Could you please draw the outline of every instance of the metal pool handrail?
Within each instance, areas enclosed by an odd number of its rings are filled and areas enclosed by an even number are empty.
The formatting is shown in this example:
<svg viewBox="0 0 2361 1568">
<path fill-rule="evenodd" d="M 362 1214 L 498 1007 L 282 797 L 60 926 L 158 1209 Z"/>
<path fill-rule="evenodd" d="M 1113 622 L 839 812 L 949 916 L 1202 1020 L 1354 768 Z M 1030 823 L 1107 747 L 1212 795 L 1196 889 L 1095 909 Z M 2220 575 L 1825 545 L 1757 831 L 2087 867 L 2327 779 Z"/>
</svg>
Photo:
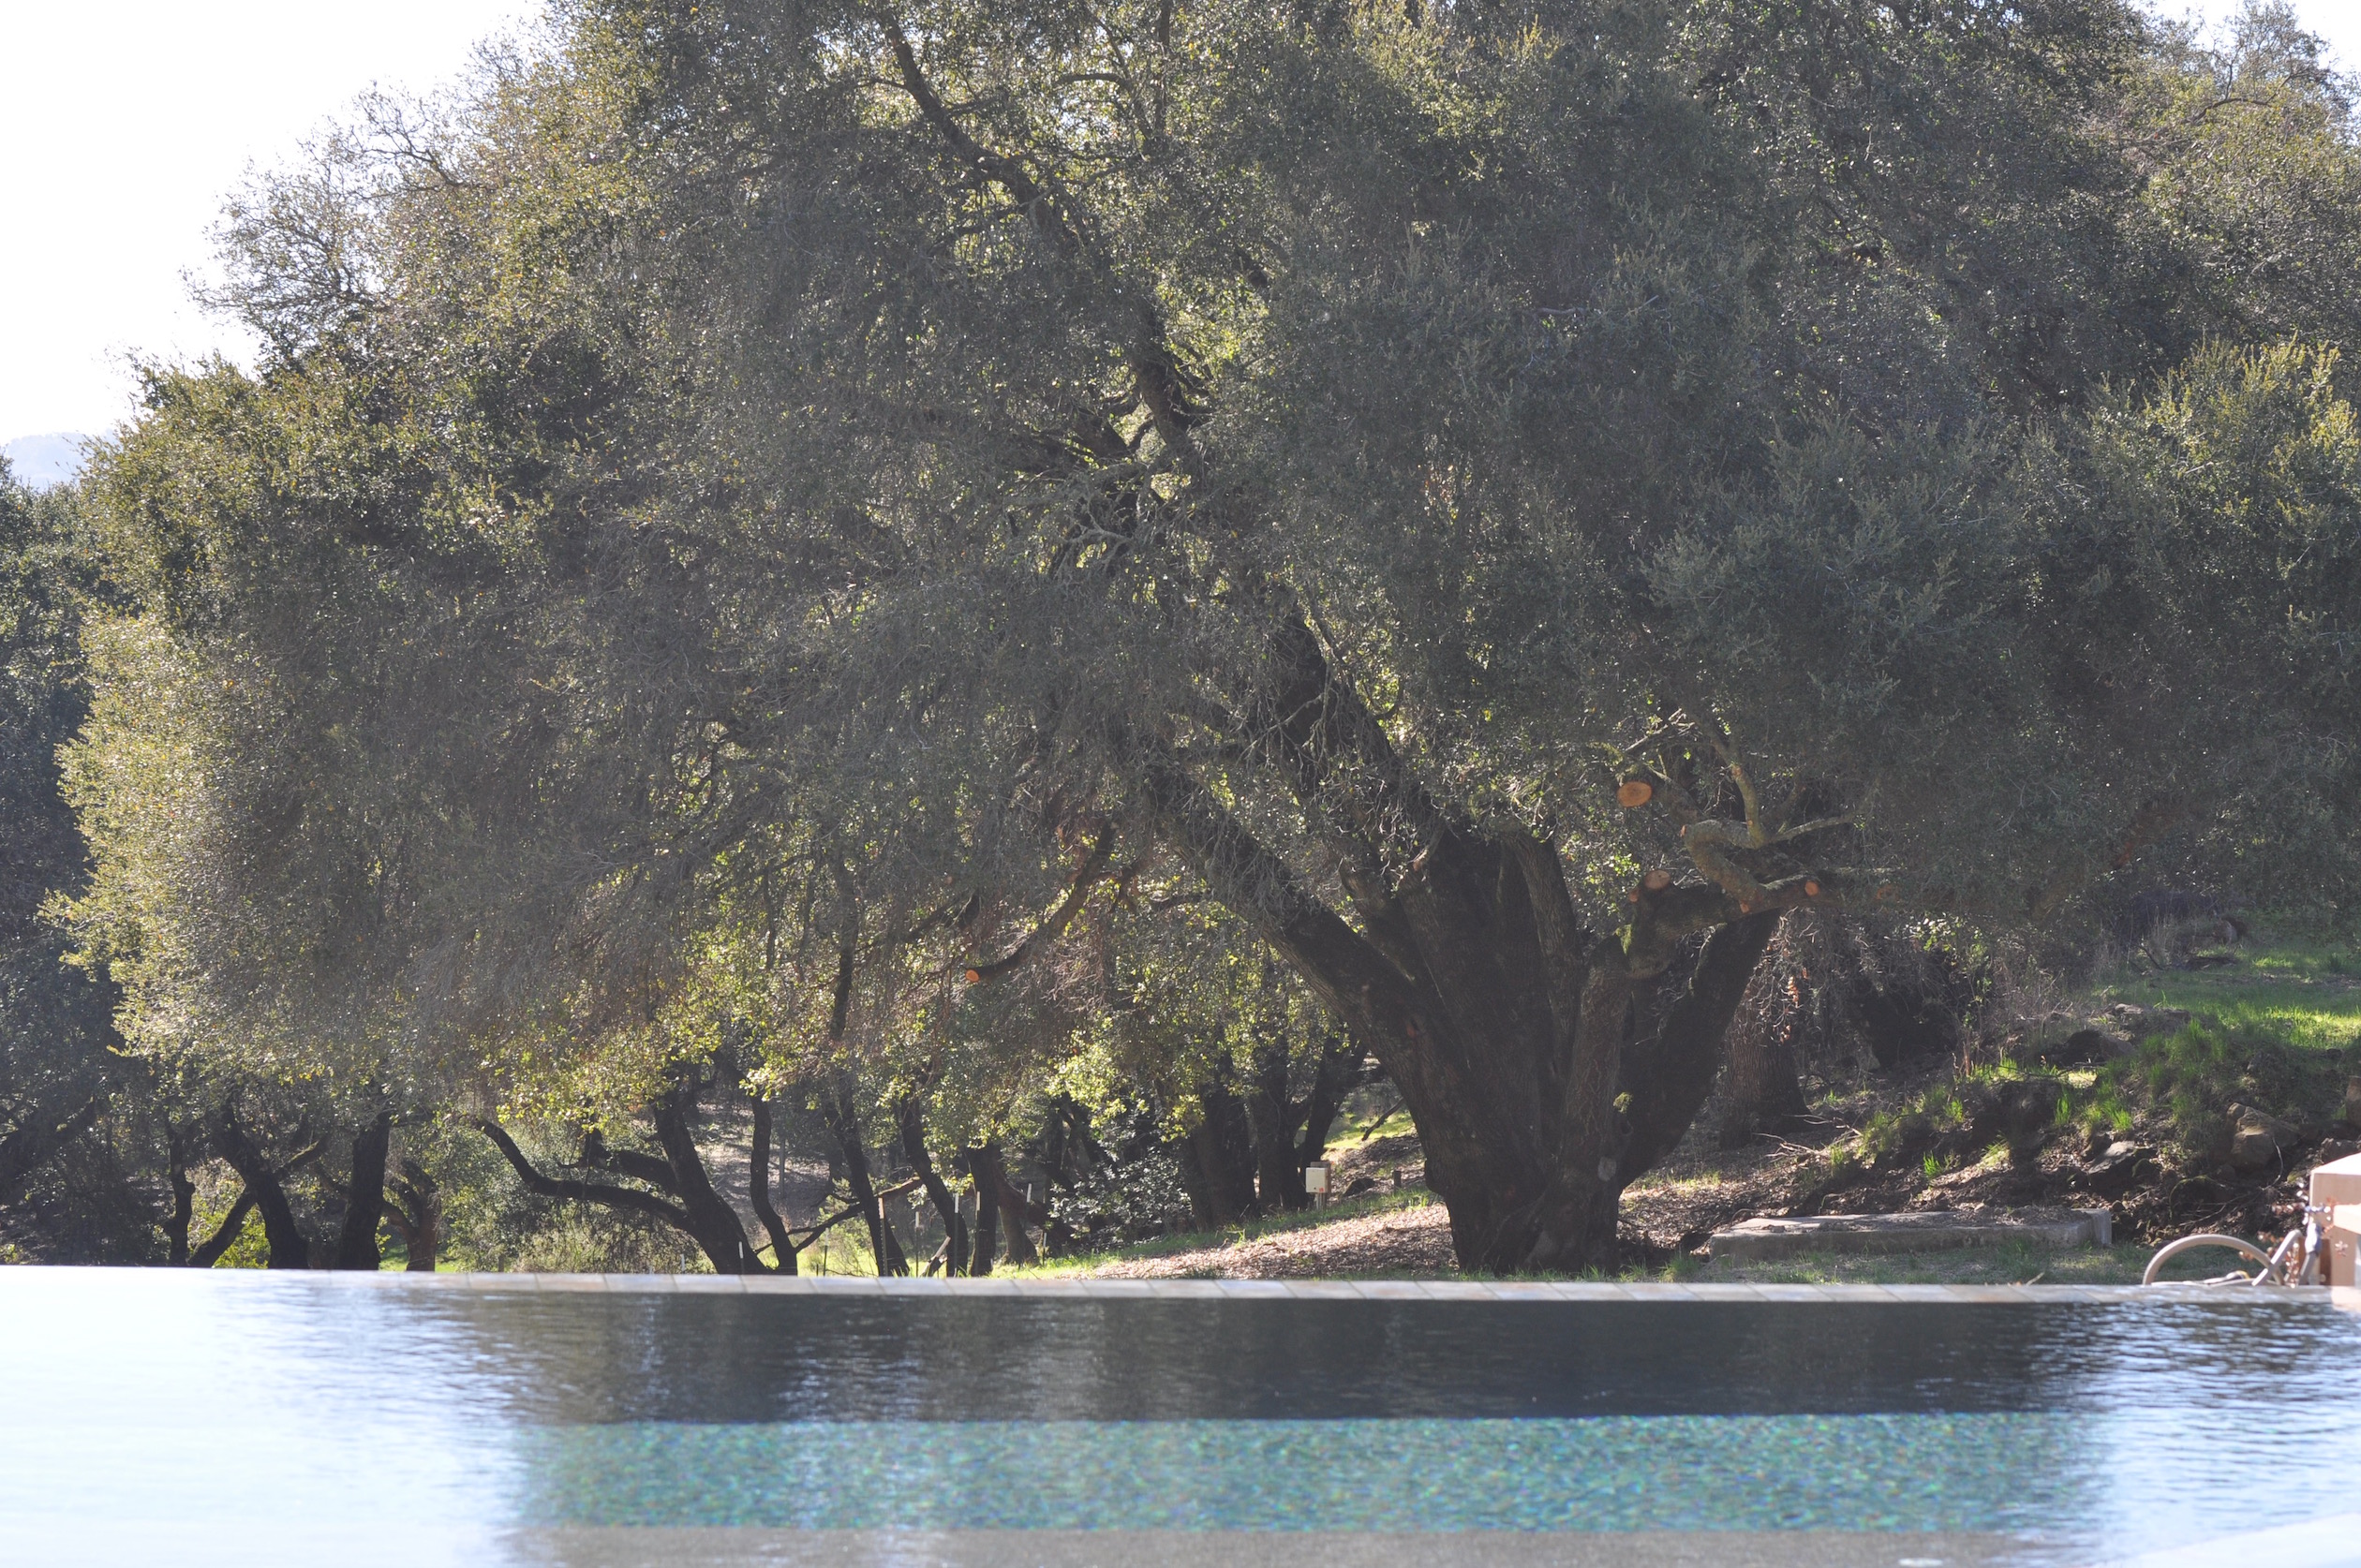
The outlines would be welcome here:
<svg viewBox="0 0 2361 1568">
<path fill-rule="evenodd" d="M 2159 1250 L 2144 1271 L 2142 1285 L 2154 1285 L 2164 1264 L 2183 1252 L 2207 1248 L 2230 1249 L 2263 1265 L 2253 1276 L 2236 1270 L 2201 1281 L 2206 1285 L 2305 1286 L 2324 1284 L 2322 1266 L 2324 1252 L 2324 1221 L 2330 1216 L 2327 1207 L 2307 1206 L 2301 1224 L 2290 1230 L 2269 1252 L 2238 1236 L 2208 1232 L 2179 1238 Z"/>
</svg>

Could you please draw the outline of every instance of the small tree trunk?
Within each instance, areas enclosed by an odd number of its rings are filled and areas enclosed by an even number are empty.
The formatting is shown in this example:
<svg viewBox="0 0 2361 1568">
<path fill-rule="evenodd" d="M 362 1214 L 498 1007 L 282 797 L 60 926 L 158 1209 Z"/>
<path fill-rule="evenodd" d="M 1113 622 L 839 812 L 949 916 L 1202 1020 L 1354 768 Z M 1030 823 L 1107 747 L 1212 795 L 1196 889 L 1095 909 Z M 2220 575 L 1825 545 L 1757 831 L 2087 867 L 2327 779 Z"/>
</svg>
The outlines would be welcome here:
<svg viewBox="0 0 2361 1568">
<path fill-rule="evenodd" d="M 1654 1166 L 1677 1145 L 1712 1092 L 1733 1018 L 1779 917 L 1766 911 L 1717 928 L 1707 937 L 1681 993 L 1665 1011 L 1656 1036 L 1627 1057 L 1624 1083 L 1633 1107 L 1619 1180 L 1626 1184 Z"/>
<path fill-rule="evenodd" d="M 1326 1046 L 1318 1059 L 1313 1085 L 1301 1110 L 1299 1139 L 1294 1152 L 1290 1176 L 1291 1206 L 1306 1206 L 1311 1201 L 1304 1185 L 1304 1171 L 1309 1164 L 1323 1158 L 1329 1138 L 1346 1094 L 1358 1078 L 1362 1052 L 1348 1034 L 1340 1034 Z"/>
<path fill-rule="evenodd" d="M 987 1142 L 970 1148 L 964 1155 L 964 1164 L 978 1203 L 967 1271 L 973 1278 L 990 1274 L 997 1248 L 998 1191 L 1002 1182 L 996 1179 L 1001 1161 L 997 1146 Z"/>
<path fill-rule="evenodd" d="M 1808 1109 L 1802 1091 L 1795 1043 L 1804 1014 L 1801 1008 L 1774 1009 L 1765 998 L 1761 1010 L 1743 1019 L 1731 1032 L 1723 1090 L 1724 1111 L 1717 1142 L 1725 1150 L 1742 1147 L 1760 1135 L 1783 1132 L 1804 1118 Z"/>
<path fill-rule="evenodd" d="M 1255 1185 L 1260 1207 L 1267 1213 L 1299 1206 L 1302 1199 L 1299 1167 L 1296 1165 L 1296 1132 L 1301 1117 L 1289 1094 L 1289 1052 L 1284 1041 L 1261 1041 L 1255 1054 L 1254 1070 L 1240 1103 L 1251 1137 Z"/>
<path fill-rule="evenodd" d="M 1774 962 L 1759 966 L 1749 984 L 1729 1039 L 1727 1065 L 1720 1087 L 1723 1113 L 1718 1143 L 1725 1148 L 1744 1147 L 1760 1134 L 1782 1132 L 1807 1115 L 1799 1075 L 1797 1043 L 1810 1010 L 1801 984 L 1810 978 L 1803 967 L 1812 916 L 1801 910 L 1784 917 L 1778 930 Z"/>
<path fill-rule="evenodd" d="M 924 1140 L 923 1107 L 915 1096 L 908 1096 L 897 1105 L 897 1121 L 903 1155 L 919 1179 L 945 1227 L 944 1267 L 946 1274 L 960 1274 L 967 1262 L 966 1228 L 952 1191 L 938 1175 Z"/>
<path fill-rule="evenodd" d="M 256 1204 L 250 1191 L 242 1189 L 231 1208 L 208 1239 L 191 1251 L 186 1260 L 186 1266 L 200 1268 L 213 1267 L 242 1234 Z"/>
<path fill-rule="evenodd" d="M 239 1175 L 263 1219 L 268 1250 L 268 1266 L 273 1269 L 303 1269 L 310 1267 L 310 1248 L 301 1230 L 278 1176 L 235 1119 L 234 1113 L 224 1110 L 215 1136 L 216 1150 Z"/>
<path fill-rule="evenodd" d="M 775 1272 L 794 1275 L 798 1270 L 797 1252 L 791 1240 L 786 1224 L 773 1203 L 770 1187 L 770 1163 L 773 1123 L 769 1101 L 758 1095 L 752 1098 L 749 1190 L 750 1205 L 773 1247 Z"/>
<path fill-rule="evenodd" d="M 403 1159 L 398 1176 L 389 1178 L 390 1191 L 383 1204 L 385 1218 L 404 1241 L 406 1255 L 405 1270 L 410 1272 L 433 1272 L 437 1269 L 443 1225 L 442 1206 L 438 1190 L 431 1176 L 414 1159 Z"/>
<path fill-rule="evenodd" d="M 885 1217 L 883 1204 L 876 1194 L 857 1114 L 848 1086 L 841 1085 L 824 1114 L 839 1148 L 844 1176 L 854 1203 L 862 1214 L 870 1237 L 877 1274 L 881 1277 L 905 1275 L 910 1271 L 897 1235 Z"/>
<path fill-rule="evenodd" d="M 168 1245 L 169 1265 L 179 1266 L 188 1264 L 190 1253 L 189 1232 L 192 1220 L 195 1185 L 186 1173 L 186 1154 L 180 1134 L 176 1129 L 171 1135 L 168 1182 L 172 1197 L 171 1207 L 163 1226 Z"/>
<path fill-rule="evenodd" d="M 1028 1203 L 1008 1176 L 996 1146 L 987 1145 L 989 1154 L 987 1169 L 992 1190 L 991 1200 L 997 1208 L 1007 1237 L 1005 1250 L 1008 1263 L 1017 1266 L 1029 1266 L 1040 1262 L 1040 1254 L 1033 1245 L 1028 1228 Z"/>
<path fill-rule="evenodd" d="M 338 1270 L 377 1271 L 382 1262 L 377 1235 L 383 1217 L 385 1178 L 392 1127 L 391 1112 L 383 1112 L 355 1137 L 346 1210 L 333 1266 Z"/>
</svg>

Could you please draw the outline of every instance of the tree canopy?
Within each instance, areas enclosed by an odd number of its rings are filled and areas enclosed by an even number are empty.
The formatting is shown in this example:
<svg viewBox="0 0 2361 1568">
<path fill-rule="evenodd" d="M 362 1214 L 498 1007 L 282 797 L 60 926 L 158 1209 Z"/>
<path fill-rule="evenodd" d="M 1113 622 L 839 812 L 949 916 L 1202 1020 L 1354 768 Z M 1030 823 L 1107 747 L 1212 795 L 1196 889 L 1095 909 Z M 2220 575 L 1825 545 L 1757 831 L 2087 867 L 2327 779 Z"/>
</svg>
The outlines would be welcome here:
<svg viewBox="0 0 2361 1568">
<path fill-rule="evenodd" d="M 88 488 L 114 569 L 141 607 L 93 635 L 100 692 L 67 777 L 99 865 L 73 919 L 120 984 L 133 1045 L 320 1064 L 379 1093 L 644 1103 L 682 1062 L 732 1052 L 786 1079 L 866 1052 L 907 1098 L 961 1082 L 987 1107 L 1126 990 L 1197 961 L 1156 919 L 1215 906 L 1220 938 L 1285 965 L 1274 1005 L 1373 1052 L 1408 1101 L 1466 1266 L 1580 1267 L 1612 1261 L 1618 1197 L 1695 1117 L 1770 924 L 1789 908 L 1938 912 L 2014 929 L 2047 922 L 2143 856 L 2273 876 L 2326 908 L 2350 888 L 2361 461 L 2339 353 L 2361 322 L 2361 175 L 2345 92 L 2283 12 L 2260 7 L 2223 53 L 2112 1 L 1565 0 L 1522 7 L 953 0 L 884 10 L 824 0 L 583 1 L 447 103 L 384 105 L 232 206 L 224 299 L 270 346 L 260 365 L 161 368 Z M 1085 928 L 1149 957 L 1049 962 Z"/>
</svg>

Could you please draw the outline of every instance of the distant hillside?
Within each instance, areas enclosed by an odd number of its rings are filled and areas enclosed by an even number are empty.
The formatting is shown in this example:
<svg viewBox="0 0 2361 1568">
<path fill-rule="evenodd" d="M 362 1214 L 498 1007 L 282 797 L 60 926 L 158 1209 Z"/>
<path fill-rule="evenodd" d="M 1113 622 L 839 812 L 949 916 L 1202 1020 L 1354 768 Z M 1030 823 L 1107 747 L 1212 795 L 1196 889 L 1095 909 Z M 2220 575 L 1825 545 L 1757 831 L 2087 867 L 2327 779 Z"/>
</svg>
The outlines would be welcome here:
<svg viewBox="0 0 2361 1568">
<path fill-rule="evenodd" d="M 83 465 L 83 445 L 90 438 L 79 433 L 62 432 L 23 436 L 0 446 L 0 456 L 7 458 L 18 481 L 37 490 L 71 481 L 79 475 Z"/>
</svg>

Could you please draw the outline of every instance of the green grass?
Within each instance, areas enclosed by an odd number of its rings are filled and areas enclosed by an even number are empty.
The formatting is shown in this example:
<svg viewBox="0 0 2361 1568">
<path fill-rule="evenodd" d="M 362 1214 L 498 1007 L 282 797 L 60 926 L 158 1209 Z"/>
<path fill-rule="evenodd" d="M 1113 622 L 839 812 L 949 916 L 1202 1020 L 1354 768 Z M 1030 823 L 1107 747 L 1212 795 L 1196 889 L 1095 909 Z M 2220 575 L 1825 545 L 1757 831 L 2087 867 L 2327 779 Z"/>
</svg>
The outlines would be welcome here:
<svg viewBox="0 0 2361 1568">
<path fill-rule="evenodd" d="M 2344 1079 L 2361 1066 L 2361 969 L 2349 949 L 2314 942 L 2278 940 L 2241 949 L 2238 964 L 2197 971 L 2119 972 L 2093 989 L 2095 1006 L 2121 1000 L 2186 1010 L 2193 1025 L 2176 1035 L 2146 1039 L 2131 1059 L 2110 1068 L 2083 1105 L 2082 1120 L 2126 1126 L 2136 1109 L 2161 1114 L 2177 1144 L 2191 1155 L 2219 1159 L 2229 1136 L 2222 1110 L 2233 1100 L 2259 1106 L 2315 1130 L 2342 1114 Z"/>
<path fill-rule="evenodd" d="M 2096 989 L 2101 1004 L 2123 1000 L 2216 1015 L 2226 1028 L 2266 1031 L 2290 1044 L 2316 1048 L 2342 1048 L 2361 1038 L 2361 962 L 2345 947 L 2277 941 L 2268 947 L 2240 953 L 2241 963 L 2214 969 L 2116 975 Z"/>
<path fill-rule="evenodd" d="M 1391 1113 L 1365 1134 L 1359 1122 L 1345 1127 L 1340 1134 L 1332 1135 L 1325 1150 L 1329 1158 L 1336 1158 L 1371 1143 L 1396 1136 L 1415 1136 L 1415 1123 L 1405 1108 Z"/>
</svg>

